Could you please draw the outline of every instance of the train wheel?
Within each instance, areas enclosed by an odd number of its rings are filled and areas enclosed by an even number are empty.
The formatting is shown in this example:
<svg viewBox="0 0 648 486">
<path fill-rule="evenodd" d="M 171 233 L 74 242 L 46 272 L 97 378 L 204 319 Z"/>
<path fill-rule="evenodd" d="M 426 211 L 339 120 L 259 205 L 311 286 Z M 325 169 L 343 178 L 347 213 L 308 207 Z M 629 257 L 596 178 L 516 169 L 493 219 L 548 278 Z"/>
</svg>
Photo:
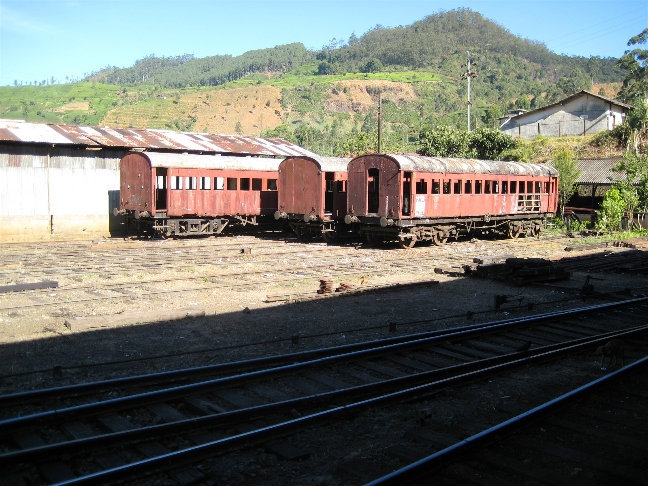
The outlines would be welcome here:
<svg viewBox="0 0 648 486">
<path fill-rule="evenodd" d="M 516 239 L 520 236 L 521 232 L 522 232 L 520 226 L 510 225 L 508 229 L 508 233 L 509 237 L 513 239 Z"/>
<path fill-rule="evenodd" d="M 399 243 L 402 249 L 413 248 L 417 240 L 417 238 L 415 234 L 404 234 L 406 235 L 399 236 Z"/>
<path fill-rule="evenodd" d="M 432 239 L 433 243 L 437 246 L 443 246 L 447 241 L 448 237 L 443 234 L 445 233 L 441 231 L 437 231 L 432 234 Z"/>
</svg>

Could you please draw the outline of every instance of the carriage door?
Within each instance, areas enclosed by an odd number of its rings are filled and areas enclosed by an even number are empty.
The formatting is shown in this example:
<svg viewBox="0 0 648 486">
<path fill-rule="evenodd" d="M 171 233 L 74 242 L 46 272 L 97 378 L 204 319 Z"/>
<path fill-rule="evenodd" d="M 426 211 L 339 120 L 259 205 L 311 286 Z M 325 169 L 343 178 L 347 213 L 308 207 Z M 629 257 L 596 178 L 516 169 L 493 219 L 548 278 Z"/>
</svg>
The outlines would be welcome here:
<svg viewBox="0 0 648 486">
<path fill-rule="evenodd" d="M 335 183 L 334 178 L 335 174 L 332 172 L 325 172 L 325 186 L 324 209 L 324 214 L 330 214 L 333 212 L 334 202 L 334 197 Z"/>
<path fill-rule="evenodd" d="M 155 189 L 155 210 L 167 210 L 167 168 L 156 168 Z"/>
<path fill-rule="evenodd" d="M 403 199 L 402 216 L 409 216 L 411 213 L 411 188 L 412 172 L 403 172 L 403 189 L 402 193 L 403 195 Z"/>
<path fill-rule="evenodd" d="M 378 214 L 379 208 L 379 190 L 380 186 L 379 173 L 379 169 L 375 168 L 368 169 L 367 188 L 368 201 L 367 213 L 371 214 L 374 213 Z"/>
</svg>

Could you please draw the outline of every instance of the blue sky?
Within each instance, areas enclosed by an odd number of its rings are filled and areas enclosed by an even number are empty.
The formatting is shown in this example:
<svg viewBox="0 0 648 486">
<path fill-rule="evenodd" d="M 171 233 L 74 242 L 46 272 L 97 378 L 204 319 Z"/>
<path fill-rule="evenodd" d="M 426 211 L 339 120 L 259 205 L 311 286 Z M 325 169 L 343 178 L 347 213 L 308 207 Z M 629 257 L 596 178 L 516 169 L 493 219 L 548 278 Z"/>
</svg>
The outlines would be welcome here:
<svg viewBox="0 0 648 486">
<path fill-rule="evenodd" d="M 106 66 L 128 67 L 147 55 L 172 56 L 191 53 L 196 57 L 225 54 L 238 55 L 247 51 L 300 41 L 309 49 L 317 50 L 335 39 L 345 41 L 353 34 L 359 37 L 377 25 L 392 27 L 410 24 L 432 14 L 464 7 L 474 10 L 518 36 L 543 43 L 551 50 L 559 54 L 608 57 L 620 57 L 627 48 L 627 40 L 648 26 L 648 0 L 466 0 L 462 2 L 425 0 L 109 0 L 0 0 L 0 85 L 14 85 L 14 80 L 25 83 L 54 79 L 60 82 L 81 78 Z"/>
</svg>

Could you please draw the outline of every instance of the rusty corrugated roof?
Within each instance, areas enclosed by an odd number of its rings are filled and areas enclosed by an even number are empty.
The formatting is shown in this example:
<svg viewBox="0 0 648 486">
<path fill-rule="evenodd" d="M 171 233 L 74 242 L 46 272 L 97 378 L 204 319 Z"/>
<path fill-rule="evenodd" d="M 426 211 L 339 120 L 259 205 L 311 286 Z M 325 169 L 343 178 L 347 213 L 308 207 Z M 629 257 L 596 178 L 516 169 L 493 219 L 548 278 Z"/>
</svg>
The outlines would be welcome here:
<svg viewBox="0 0 648 486">
<path fill-rule="evenodd" d="M 613 157 L 611 158 L 589 159 L 579 159 L 576 163 L 576 169 L 581 172 L 575 183 L 578 185 L 611 185 L 618 181 L 625 179 L 625 174 L 621 172 L 617 172 L 612 169 L 623 160 L 623 157 Z M 552 164 L 552 160 L 547 163 Z"/>
<path fill-rule="evenodd" d="M 352 159 L 351 157 L 340 157 L 318 156 L 307 157 L 303 156 L 295 156 L 299 158 L 308 159 L 313 161 L 319 166 L 319 170 L 325 172 L 347 172 L 347 168 L 348 164 Z"/>
<path fill-rule="evenodd" d="M 156 152 L 136 152 L 140 155 L 149 159 L 152 167 L 212 169 L 216 168 L 221 169 L 246 170 L 269 171 L 276 172 L 282 159 L 270 157 L 264 157 L 213 155 L 207 155 L 180 153 Z"/>
<path fill-rule="evenodd" d="M 489 174 L 531 175 L 535 176 L 558 176 L 557 170 L 551 165 L 520 162 L 498 161 L 458 158 L 429 157 L 417 155 L 402 155 L 387 155 L 396 161 L 402 170 L 438 172 L 443 173 L 466 173 Z"/>
<path fill-rule="evenodd" d="M 0 120 L 0 142 L 16 142 L 58 145 L 72 145 L 93 147 L 138 148 L 153 150 L 168 150 L 186 152 L 232 153 L 239 154 L 278 156 L 300 155 L 318 157 L 314 153 L 282 139 L 189 132 L 176 132 L 168 130 L 98 127 L 39 123 L 10 120 Z"/>
<path fill-rule="evenodd" d="M 612 184 L 625 178 L 625 174 L 611 170 L 624 159 L 621 157 L 614 158 L 596 159 L 581 159 L 577 161 L 577 169 L 582 172 L 577 179 L 576 184 L 581 184 L 585 185 L 594 184 Z"/>
</svg>

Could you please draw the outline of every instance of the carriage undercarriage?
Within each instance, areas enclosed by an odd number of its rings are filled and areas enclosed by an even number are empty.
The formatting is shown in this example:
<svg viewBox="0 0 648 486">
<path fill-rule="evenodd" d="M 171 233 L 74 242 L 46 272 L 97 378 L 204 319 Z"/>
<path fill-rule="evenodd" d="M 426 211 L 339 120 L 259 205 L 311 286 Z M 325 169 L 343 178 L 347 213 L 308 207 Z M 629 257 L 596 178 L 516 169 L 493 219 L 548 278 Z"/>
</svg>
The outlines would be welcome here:
<svg viewBox="0 0 648 486">
<path fill-rule="evenodd" d="M 182 237 L 185 236 L 203 236 L 218 235 L 222 233 L 226 227 L 251 225 L 258 226 L 258 222 L 256 216 L 236 216 L 206 218 L 194 217 L 179 217 L 175 218 L 163 217 L 129 218 L 127 219 L 129 226 L 133 227 L 135 233 L 139 236 L 145 236 L 157 238 Z"/>
<path fill-rule="evenodd" d="M 392 221 L 381 217 L 379 224 L 361 224 L 359 231 L 360 235 L 370 244 L 377 244 L 387 241 L 397 241 L 402 248 L 411 248 L 418 242 L 430 242 L 438 246 L 444 245 L 449 239 L 476 233 L 498 233 L 515 239 L 522 235 L 537 237 L 545 226 L 547 220 L 554 215 L 546 212 L 545 214 L 534 214 L 533 217 L 516 215 L 512 216 L 500 216 L 496 217 L 488 216 L 477 218 L 451 219 L 432 220 L 428 219 Z"/>
</svg>

